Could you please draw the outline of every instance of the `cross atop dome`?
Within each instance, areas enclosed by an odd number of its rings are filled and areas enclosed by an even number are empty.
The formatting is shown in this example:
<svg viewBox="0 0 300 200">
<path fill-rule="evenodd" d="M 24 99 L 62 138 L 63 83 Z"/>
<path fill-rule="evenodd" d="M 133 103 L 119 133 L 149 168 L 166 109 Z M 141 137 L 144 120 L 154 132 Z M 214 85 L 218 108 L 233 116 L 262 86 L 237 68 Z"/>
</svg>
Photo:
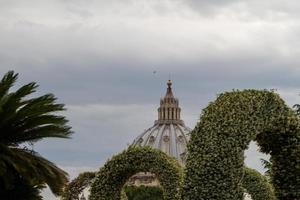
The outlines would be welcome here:
<svg viewBox="0 0 300 200">
<path fill-rule="evenodd" d="M 172 81 L 169 79 L 167 83 L 168 86 L 170 87 L 172 85 Z"/>
<path fill-rule="evenodd" d="M 174 98 L 172 91 L 172 86 L 171 88 L 172 84 L 172 81 L 170 80 L 168 80 L 167 85 L 168 86 L 167 91 L 165 98 Z"/>
</svg>

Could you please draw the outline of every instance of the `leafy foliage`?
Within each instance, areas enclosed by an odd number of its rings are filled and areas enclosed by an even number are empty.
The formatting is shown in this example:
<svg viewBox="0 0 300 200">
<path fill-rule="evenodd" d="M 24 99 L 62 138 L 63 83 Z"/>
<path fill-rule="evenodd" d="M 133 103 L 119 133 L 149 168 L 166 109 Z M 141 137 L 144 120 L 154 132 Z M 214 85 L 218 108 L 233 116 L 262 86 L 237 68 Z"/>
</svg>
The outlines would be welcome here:
<svg viewBox="0 0 300 200">
<path fill-rule="evenodd" d="M 11 71 L 4 76 L 0 82 L 0 170 L 0 181 L 3 185 L 1 192 L 6 192 L 10 193 L 18 187 L 15 183 L 15 179 L 25 183 L 25 185 L 37 188 L 46 183 L 50 188 L 54 194 L 59 195 L 63 186 L 67 181 L 67 175 L 63 170 L 59 169 L 56 165 L 45 159 L 32 149 L 27 148 L 28 144 L 32 144 L 47 137 L 64 138 L 69 138 L 71 132 L 70 127 L 66 125 L 68 121 L 63 116 L 59 116 L 53 113 L 65 110 L 63 104 L 57 104 L 56 99 L 53 94 L 47 94 L 42 96 L 29 98 L 29 95 L 33 94 L 38 86 L 34 82 L 24 85 L 13 92 L 9 91 L 17 79 L 18 75 Z M 14 171 L 12 177 L 10 171 Z"/>
<path fill-rule="evenodd" d="M 265 170 L 266 168 L 266 170 L 265 174 L 264 174 L 266 178 L 267 178 L 270 183 L 271 181 L 272 173 L 271 171 L 272 167 L 272 163 L 267 160 L 263 159 L 261 159 L 261 162 L 264 168 Z"/>
<path fill-rule="evenodd" d="M 146 186 L 142 185 L 140 186 L 125 186 L 124 190 L 125 190 L 128 200 L 163 200 L 163 193 L 162 188 L 158 187 L 150 186 Z"/>
<path fill-rule="evenodd" d="M 244 176 L 242 180 L 242 184 L 243 188 L 245 188 L 247 193 L 250 194 L 253 200 L 273 200 L 277 199 L 275 197 L 274 191 L 272 187 L 265 176 L 262 175 L 258 172 L 256 170 L 245 167 L 244 170 Z"/>
<path fill-rule="evenodd" d="M 104 165 L 96 175 L 96 177 L 92 184 L 91 189 L 90 200 L 119 200 L 121 191 L 124 185 L 129 178 L 135 174 L 139 172 L 149 172 L 155 174 L 160 182 L 163 189 L 163 195 L 165 200 L 173 200 L 179 198 L 179 188 L 181 187 L 182 179 L 182 168 L 175 159 L 170 157 L 161 151 L 159 150 L 148 147 L 129 147 L 128 149 L 119 154 L 115 156 Z"/>
<path fill-rule="evenodd" d="M 96 172 L 85 172 L 80 174 L 79 175 L 79 176 L 73 180 L 68 184 L 66 186 L 64 190 L 64 192 L 61 199 L 64 200 L 79 200 L 79 196 L 85 188 L 91 185 L 92 181 L 95 177 Z"/>
<path fill-rule="evenodd" d="M 10 182 L 14 184 L 9 185 L 11 187 L 7 187 L 4 182 L 0 178 L 0 195 L 1 199 L 10 200 L 15 200 L 19 199 L 26 200 L 42 200 L 42 196 L 40 194 L 40 190 L 46 187 L 42 184 L 38 185 L 35 185 L 27 180 L 19 176 L 18 175 L 14 170 L 10 169 L 7 172 L 6 176 L 10 178 Z"/>
<path fill-rule="evenodd" d="M 293 107 L 295 110 L 296 115 L 300 116 L 300 104 L 295 104 Z"/>
<path fill-rule="evenodd" d="M 124 187 L 121 191 L 120 198 L 122 200 L 128 200 L 126 193 L 124 190 Z"/>
<path fill-rule="evenodd" d="M 274 186 L 276 196 L 280 200 L 295 200 L 300 199 L 300 148 L 299 119 L 295 114 L 293 110 L 289 108 L 277 94 L 267 91 L 246 90 L 240 91 L 227 92 L 219 96 L 215 102 L 210 103 L 208 107 L 204 109 L 199 122 L 191 134 L 191 138 L 188 148 L 189 153 L 187 160 L 185 182 L 183 189 L 183 200 L 208 199 L 221 200 L 225 199 L 236 200 L 243 200 L 243 195 L 242 183 L 244 160 L 244 151 L 252 140 L 256 140 L 260 147 L 260 151 L 271 154 L 272 172 L 272 183 Z"/>
</svg>

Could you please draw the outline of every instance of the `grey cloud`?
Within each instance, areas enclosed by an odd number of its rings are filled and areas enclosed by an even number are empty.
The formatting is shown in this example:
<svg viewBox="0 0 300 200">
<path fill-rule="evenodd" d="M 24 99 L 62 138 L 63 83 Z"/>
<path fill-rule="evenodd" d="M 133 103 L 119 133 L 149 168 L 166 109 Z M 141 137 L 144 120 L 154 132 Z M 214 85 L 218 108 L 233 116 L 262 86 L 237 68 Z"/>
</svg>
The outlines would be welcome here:
<svg viewBox="0 0 300 200">
<path fill-rule="evenodd" d="M 287 19 L 290 17 L 299 17 L 299 12 L 300 6 L 297 0 L 292 0 L 287 3 L 282 0 L 266 0 L 262 1 L 258 0 L 254 0 L 250 1 L 246 0 L 215 0 L 211 1 L 199 0 L 177 0 L 183 5 L 190 9 L 196 13 L 204 17 L 217 17 L 221 16 L 225 14 L 238 14 L 234 16 L 247 21 L 258 21 L 262 19 L 267 20 L 274 21 L 278 20 Z"/>
<path fill-rule="evenodd" d="M 208 1 L 202 0 L 153 0 L 149 1 L 143 0 L 123 0 L 99 1 L 91 0 L 87 1 L 77 0 L 72 1 L 68 0 L 54 0 L 50 2 L 45 1 L 41 2 L 30 0 L 26 1 L 26 3 L 18 0 L 12 0 L 9 2 L 0 2 L 0 10 L 5 13 L 9 13 L 14 18 L 19 15 L 12 15 L 16 9 L 23 12 L 29 13 L 29 18 L 34 16 L 37 13 L 44 18 L 48 18 L 52 13 L 52 18 L 61 19 L 62 22 L 68 20 L 91 20 L 96 16 L 100 14 L 105 15 L 122 15 L 134 18 L 138 17 L 143 18 L 150 18 L 156 15 L 161 16 L 165 16 L 169 14 L 185 16 L 193 16 L 188 11 L 193 11 L 204 17 L 214 17 L 229 14 L 238 14 L 241 19 L 250 20 L 246 18 L 251 18 L 255 20 L 262 19 L 267 19 L 271 20 L 283 18 L 290 16 L 299 16 L 299 5 L 297 0 L 290 0 L 288 4 L 282 0 L 263 0 L 265 1 L 255 0 L 250 1 L 244 0 L 212 0 Z M 43 13 L 34 11 L 43 9 Z"/>
<path fill-rule="evenodd" d="M 239 0 L 213 0 L 209 1 L 201 0 L 178 0 L 179 2 L 188 7 L 192 10 L 203 16 L 207 16 L 211 17 L 212 15 L 216 15 L 221 9 L 222 8 L 229 6 L 235 3 L 240 2 Z"/>
</svg>

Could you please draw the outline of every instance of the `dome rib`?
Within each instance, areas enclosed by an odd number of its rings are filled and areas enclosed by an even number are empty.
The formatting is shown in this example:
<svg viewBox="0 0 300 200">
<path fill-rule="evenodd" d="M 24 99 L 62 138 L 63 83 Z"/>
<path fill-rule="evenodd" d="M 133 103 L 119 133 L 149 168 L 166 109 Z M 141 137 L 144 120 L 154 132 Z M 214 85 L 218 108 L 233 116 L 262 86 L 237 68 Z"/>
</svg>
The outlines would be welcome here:
<svg viewBox="0 0 300 200">
<path fill-rule="evenodd" d="M 170 134 L 171 146 L 171 150 L 172 150 L 170 154 L 172 155 L 176 155 L 177 160 L 178 158 L 177 149 L 177 145 L 176 140 L 177 136 L 175 132 L 175 128 L 174 128 L 173 124 L 170 124 L 170 129 L 171 133 Z"/>
<path fill-rule="evenodd" d="M 160 139 L 156 139 L 155 146 L 159 149 L 161 149 L 161 142 L 163 133 L 165 129 L 165 126 L 167 125 L 163 125 L 161 126 L 157 126 L 161 128 L 158 130 L 158 132 L 157 138 L 158 138 Z"/>
<path fill-rule="evenodd" d="M 155 131 L 155 125 L 148 131 L 150 132 L 147 138 L 146 139 L 145 138 L 144 145 L 147 145 L 149 142 L 150 137 L 153 136 L 153 132 Z"/>
<path fill-rule="evenodd" d="M 191 131 L 191 129 L 187 127 L 179 125 L 178 126 L 178 127 L 182 133 L 186 132 L 190 133 Z M 183 134 L 184 138 L 186 143 L 188 143 L 189 139 L 188 134 Z"/>
</svg>

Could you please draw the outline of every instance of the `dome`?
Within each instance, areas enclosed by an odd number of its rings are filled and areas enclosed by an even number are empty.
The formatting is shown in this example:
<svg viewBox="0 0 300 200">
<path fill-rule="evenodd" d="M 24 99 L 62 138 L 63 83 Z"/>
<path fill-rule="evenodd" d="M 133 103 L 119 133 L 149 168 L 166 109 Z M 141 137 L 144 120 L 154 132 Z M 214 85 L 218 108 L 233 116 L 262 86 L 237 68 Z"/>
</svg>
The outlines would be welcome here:
<svg viewBox="0 0 300 200">
<path fill-rule="evenodd" d="M 172 90 L 172 82 L 169 80 L 167 84 L 168 85 L 167 92 L 164 98 L 160 99 L 160 106 L 158 109 L 158 119 L 155 121 L 153 126 L 147 129 L 135 139 L 132 145 L 146 146 L 150 146 L 161 150 L 169 155 L 174 157 L 178 160 L 180 164 L 185 165 L 187 148 L 187 143 L 189 139 L 189 135 L 188 133 L 192 130 L 186 126 L 180 116 L 181 110 L 178 99 L 174 98 Z"/>
</svg>

